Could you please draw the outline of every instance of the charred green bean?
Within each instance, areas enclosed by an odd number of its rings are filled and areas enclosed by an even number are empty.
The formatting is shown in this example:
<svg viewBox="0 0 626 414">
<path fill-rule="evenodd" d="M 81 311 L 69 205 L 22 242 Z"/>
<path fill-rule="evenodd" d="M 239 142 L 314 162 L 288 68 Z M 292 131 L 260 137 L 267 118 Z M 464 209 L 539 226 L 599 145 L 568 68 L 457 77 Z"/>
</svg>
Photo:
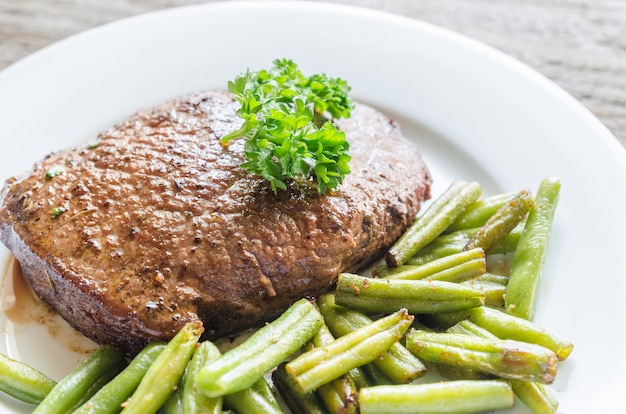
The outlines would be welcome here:
<svg viewBox="0 0 626 414">
<path fill-rule="evenodd" d="M 528 191 L 521 191 L 515 195 L 513 199 L 502 205 L 472 237 L 463 249 L 468 250 L 478 248 L 482 248 L 485 252 L 489 252 L 501 243 L 504 239 L 526 216 L 534 204 L 534 200 Z"/>
<path fill-rule="evenodd" d="M 513 379 L 509 381 L 516 396 L 536 414 L 551 414 L 555 413 L 558 407 L 558 402 L 547 385 L 536 382 L 523 381 Z M 450 332 L 463 333 L 489 339 L 497 339 L 497 336 L 486 329 L 468 320 L 464 320 L 451 327 L 448 331 Z"/>
<path fill-rule="evenodd" d="M 573 349 L 573 344 L 570 342 L 558 337 L 544 328 L 534 323 L 523 318 L 517 317 L 498 310 L 486 307 L 467 310 L 467 318 L 474 323 L 490 332 L 501 339 L 510 339 L 540 345 L 553 351 L 560 360 L 564 360 L 569 356 Z"/>
<path fill-rule="evenodd" d="M 537 345 L 518 341 L 480 338 L 465 334 L 445 333 L 432 333 L 415 330 L 407 334 L 406 347 L 419 358 L 431 362 L 452 364 L 493 374 L 504 378 L 539 382 L 548 384 L 553 382 L 556 374 L 557 355 L 548 349 Z"/>
</svg>

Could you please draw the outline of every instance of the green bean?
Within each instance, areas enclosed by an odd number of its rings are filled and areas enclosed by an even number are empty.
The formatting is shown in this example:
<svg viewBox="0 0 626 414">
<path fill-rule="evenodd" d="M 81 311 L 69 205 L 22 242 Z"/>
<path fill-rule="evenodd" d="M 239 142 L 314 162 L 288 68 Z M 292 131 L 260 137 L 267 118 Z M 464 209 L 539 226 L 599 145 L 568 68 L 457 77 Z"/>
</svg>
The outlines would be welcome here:
<svg viewBox="0 0 626 414">
<path fill-rule="evenodd" d="M 398 382 L 394 381 L 384 374 L 382 370 L 374 363 L 370 363 L 362 366 L 361 368 L 365 373 L 368 377 L 372 385 L 390 385 L 401 384 Z"/>
<path fill-rule="evenodd" d="M 207 410 L 202 410 L 204 399 L 222 401 L 222 412 L 227 413 L 232 412 L 224 409 L 225 405 L 239 413 L 254 414 L 281 414 L 282 411 L 266 380 L 262 378 L 247 389 L 221 397 L 211 398 L 204 396 L 204 394 L 198 391 L 197 387 L 193 387 L 194 391 L 191 395 L 183 392 L 187 385 L 193 385 L 193 379 L 189 377 L 189 364 L 183 377 L 183 383 L 172 395 L 165 404 L 164 409 L 165 414 L 183 414 L 189 411 L 189 398 L 195 399 L 195 405 L 199 412 L 210 412 Z M 208 360 L 212 360 L 218 356 L 219 351 L 210 341 L 204 341 L 200 345 L 208 348 L 206 356 Z M 215 408 L 217 404 L 211 403 L 209 400 L 208 408 Z M 183 401 L 184 399 L 188 401 L 184 405 Z M 278 379 L 276 383 L 278 388 Z"/>
<path fill-rule="evenodd" d="M 514 403 L 514 397 L 510 386 L 506 381 L 498 380 L 491 380 L 487 381 L 454 381 L 424 384 L 420 384 L 385 386 L 376 386 L 360 390 L 359 399 L 361 414 L 376 414 L 383 413 L 390 414 L 411 413 L 430 414 L 459 413 L 469 413 L 511 408 Z"/>
<path fill-rule="evenodd" d="M 101 413 L 117 413 L 121 410 L 121 406 L 132 394 L 140 383 L 146 372 L 160 353 L 165 347 L 165 343 L 159 341 L 155 341 L 150 343 L 138 354 L 133 359 L 127 367 L 113 379 L 104 386 L 86 402 L 72 414 Z"/>
<path fill-rule="evenodd" d="M 508 280 L 508 276 L 496 275 L 490 273 L 486 273 L 478 277 L 465 281 L 460 284 L 469 286 L 482 292 L 485 297 L 485 305 L 494 307 L 503 308 L 504 304 L 504 296 L 506 292 L 506 283 Z"/>
<path fill-rule="evenodd" d="M 395 342 L 388 351 L 375 360 L 370 365 L 375 366 L 379 370 L 383 372 L 385 377 L 390 379 L 395 383 L 407 383 L 425 374 L 426 368 L 423 363 L 405 348 L 400 342 Z M 337 337 L 346 335 L 353 331 L 367 326 L 373 323 L 373 320 L 366 315 L 356 310 L 337 305 L 333 294 L 327 294 L 318 299 L 318 304 L 330 331 Z M 372 373 L 372 369 L 367 366 L 363 366 L 362 368 L 372 380 L 379 384 L 379 377 Z"/>
<path fill-rule="evenodd" d="M 316 391 L 326 409 L 332 413 L 356 413 L 358 410 L 356 397 L 357 393 L 356 386 L 350 376 L 350 372 L 358 368 L 357 366 L 347 373 L 333 380 L 326 384 L 321 385 Z M 336 339 L 324 323 L 317 333 L 305 346 L 303 350 L 308 351 L 316 347 L 322 347 L 330 344 Z"/>
<path fill-rule="evenodd" d="M 543 384 L 535 382 L 517 381 L 511 381 L 512 388 L 516 396 L 528 407 L 536 414 L 555 414 L 558 408 L 558 402 L 549 388 Z"/>
<path fill-rule="evenodd" d="M 484 295 L 477 289 L 451 282 L 420 280 L 402 280 L 374 279 L 348 273 L 342 273 L 338 277 L 335 301 L 339 305 L 374 313 L 389 313 L 401 308 L 406 308 L 410 313 L 419 314 L 450 312 L 484 305 Z"/>
<path fill-rule="evenodd" d="M 36 369 L 24 363 L 11 358 L 0 353 L 0 391 L 22 401 L 33 404 L 37 404 L 41 402 L 55 386 L 56 382 Z"/>
<path fill-rule="evenodd" d="M 224 404 L 238 413 L 253 414 L 282 414 L 282 410 L 279 405 L 267 381 L 262 377 L 248 388 L 234 393 L 223 396 Z"/>
<path fill-rule="evenodd" d="M 333 380 L 326 384 L 321 385 L 316 391 L 328 412 L 333 413 L 355 414 L 358 413 L 357 391 L 354 383 L 349 375 L 345 374 Z"/>
<path fill-rule="evenodd" d="M 465 319 L 448 328 L 445 332 L 452 333 L 459 333 L 468 335 L 472 335 L 484 338 L 491 339 L 501 339 L 496 336 L 483 327 L 477 325 L 469 320 Z"/>
<path fill-rule="evenodd" d="M 404 263 L 407 265 L 423 265 L 444 257 L 460 253 L 471 238 L 478 230 L 478 228 L 474 228 L 472 229 L 464 229 L 448 234 L 443 234 L 437 237 L 431 242 L 411 257 Z"/>
<path fill-rule="evenodd" d="M 553 351 L 560 360 L 564 360 L 569 356 L 573 349 L 573 344 L 556 336 L 540 326 L 523 318 L 517 317 L 498 310 L 486 307 L 467 310 L 467 318 L 479 326 L 487 330 L 496 336 L 502 339 L 510 339 L 540 345 Z"/>
<path fill-rule="evenodd" d="M 489 254 L 503 254 L 512 253 L 516 250 L 522 233 L 526 223 L 526 217 L 506 235 L 500 244 L 496 246 L 489 251 Z"/>
<path fill-rule="evenodd" d="M 457 321 L 445 331 L 451 332 L 462 333 L 492 339 L 501 339 L 485 328 L 476 324 L 473 320 L 469 320 L 472 314 L 467 310 L 448 314 L 450 321 L 454 319 Z M 488 307 L 481 307 L 481 312 Z M 446 314 L 442 314 L 445 318 Z"/>
<path fill-rule="evenodd" d="M 448 364 L 440 364 L 432 363 L 434 367 L 441 376 L 448 380 L 481 380 L 494 379 L 494 375 L 480 371 L 475 369 L 464 367 Z"/>
<path fill-rule="evenodd" d="M 182 414 L 182 391 L 180 387 L 177 388 L 170 396 L 164 405 L 163 404 L 162 410 L 164 414 Z"/>
<path fill-rule="evenodd" d="M 50 413 L 54 414 L 71 412 L 86 401 L 117 374 L 126 364 L 123 352 L 119 349 L 111 345 L 102 345 L 91 354 L 68 375 L 58 382 L 42 402 L 37 406 L 33 412 L 35 414 Z"/>
<path fill-rule="evenodd" d="M 501 207 L 508 202 L 515 196 L 515 192 L 507 192 L 480 199 L 470 205 L 460 217 L 446 229 L 446 233 L 449 233 L 465 229 L 477 228 L 482 226 Z"/>
<path fill-rule="evenodd" d="M 420 279 L 433 280 L 440 280 L 454 282 L 459 282 L 476 277 L 484 273 L 486 269 L 485 253 L 482 249 L 478 248 L 461 252 L 437 259 L 422 265 L 402 265 L 398 267 L 391 267 L 381 266 L 376 269 L 376 276 L 387 279 L 422 280 Z"/>
<path fill-rule="evenodd" d="M 285 370 L 285 363 L 282 363 L 273 371 L 272 376 L 273 382 L 289 409 L 294 413 L 309 414 L 325 414 L 327 413 L 317 393 L 313 391 L 303 392 L 299 389 L 292 377 L 287 374 Z"/>
<path fill-rule="evenodd" d="M 547 177 L 540 184 L 535 199 L 535 206 L 530 212 L 514 256 L 505 301 L 505 309 L 512 314 L 530 320 L 533 316 L 541 274 L 547 251 L 554 215 L 558 202 L 561 184 L 559 178 Z"/>
<path fill-rule="evenodd" d="M 505 286 L 508 284 L 509 277 L 505 275 L 489 272 L 485 272 L 485 273 L 471 280 L 467 281 L 463 283 L 471 284 L 472 282 L 481 283 L 486 283 L 486 284 L 490 283 Z"/>
<path fill-rule="evenodd" d="M 459 366 L 452 364 L 435 364 L 438 371 L 442 376 L 448 379 L 455 380 L 465 379 L 478 380 L 492 379 L 493 375 L 481 371 L 476 369 Z M 485 331 L 487 337 L 491 334 L 482 328 L 466 320 L 462 320 L 445 331 L 448 333 L 457 333 L 461 334 L 481 336 L 482 335 L 476 335 L 472 328 Z"/>
<path fill-rule="evenodd" d="M 373 385 L 373 384 L 367 374 L 363 369 L 363 367 L 356 367 L 348 372 L 348 374 L 351 378 L 357 389 L 357 390 L 361 388 Z"/>
<path fill-rule="evenodd" d="M 449 329 L 450 327 L 459 322 L 467 317 L 466 311 L 462 310 L 461 311 L 442 313 L 430 314 L 426 314 L 420 315 L 420 321 L 431 330 L 434 332 L 437 332 Z M 417 328 L 415 328 L 421 330 L 423 329 Z"/>
<path fill-rule="evenodd" d="M 459 283 L 478 277 L 486 272 L 486 261 L 484 257 L 480 258 L 472 259 L 451 268 L 442 271 L 427 277 L 423 280 L 443 281 L 446 282 Z"/>
<path fill-rule="evenodd" d="M 507 234 L 499 245 L 496 246 L 489 251 L 489 254 L 503 254 L 512 253 L 516 250 L 522 233 L 526 223 L 526 219 L 524 219 Z"/>
<path fill-rule="evenodd" d="M 412 256 L 438 236 L 460 216 L 466 208 L 480 197 L 482 190 L 479 184 L 475 182 L 468 183 L 460 180 L 452 183 L 441 196 L 436 199 L 396 242 L 389 250 L 386 259 L 389 266 L 395 267 L 403 264 Z"/>
<path fill-rule="evenodd" d="M 553 395 L 550 390 L 546 385 L 540 383 L 516 380 L 512 379 L 510 382 L 515 395 L 536 414 L 551 414 L 555 413 L 558 407 L 558 402 Z M 463 333 L 489 339 L 497 339 L 498 337 L 486 329 L 468 320 L 463 320 L 449 329 L 450 332 Z"/>
<path fill-rule="evenodd" d="M 534 204 L 534 200 L 528 191 L 520 191 L 514 198 L 500 207 L 474 235 L 468 242 L 463 250 L 468 250 L 478 248 L 482 248 L 485 252 L 489 252 L 501 243 L 504 239 L 526 216 Z"/>
<path fill-rule="evenodd" d="M 270 385 L 264 376 L 262 379 L 254 383 L 249 389 L 251 389 L 258 393 L 262 397 L 269 403 L 274 405 L 279 406 L 275 396 Z"/>
<path fill-rule="evenodd" d="M 197 389 L 195 382 L 198 373 L 205 364 L 220 357 L 221 354 L 218 348 L 211 342 L 207 340 L 201 343 L 197 346 L 185 371 L 182 382 L 182 410 L 183 414 L 189 414 L 204 413 L 208 414 L 213 413 L 218 414 L 222 412 L 222 405 L 223 401 L 222 397 L 210 398 L 205 395 Z"/>
<path fill-rule="evenodd" d="M 311 339 L 306 345 L 305 350 L 309 350 L 313 348 L 327 345 L 333 342 L 335 338 L 325 323 L 324 322 L 318 331 Z M 316 308 L 321 312 L 317 304 L 316 303 Z"/>
<path fill-rule="evenodd" d="M 478 232 L 478 228 L 459 230 L 449 234 L 445 234 L 438 237 L 413 256 L 407 260 L 406 264 L 413 265 L 425 264 L 436 259 L 463 251 L 468 241 Z M 520 223 L 510 232 L 505 237 L 503 241 L 489 252 L 491 254 L 504 254 L 514 252 L 524 227 L 524 223 Z"/>
<path fill-rule="evenodd" d="M 243 343 L 225 353 L 218 359 L 204 366 L 197 375 L 197 385 L 207 396 L 215 397 L 243 390 L 249 387 L 263 376 L 301 348 L 322 326 L 323 318 L 314 306 L 307 299 L 301 299 L 284 312 L 278 319 L 258 330 Z"/>
<path fill-rule="evenodd" d="M 406 310 L 402 309 L 388 316 L 382 318 L 364 327 L 340 337 L 328 345 L 313 349 L 300 355 L 286 364 L 286 370 L 293 377 L 303 393 L 317 388 L 348 372 L 353 368 L 367 364 L 378 358 L 403 336 L 413 320 L 412 316 L 408 314 Z"/>
<path fill-rule="evenodd" d="M 518 341 L 480 338 L 464 334 L 444 333 L 431 333 L 416 330 L 409 333 L 406 340 L 407 349 L 423 360 L 439 363 L 445 363 L 474 369 L 493 374 L 503 378 L 539 382 L 548 384 L 553 382 L 556 374 L 557 356 L 549 349 L 536 345 Z"/>
<path fill-rule="evenodd" d="M 186 324 L 167 344 L 167 345 L 157 357 L 146 373 L 131 397 L 124 403 L 123 414 L 140 414 L 156 413 L 165 403 L 178 386 L 182 378 L 185 369 L 195 349 L 200 337 L 203 332 L 203 327 L 201 321 L 195 321 Z"/>
</svg>

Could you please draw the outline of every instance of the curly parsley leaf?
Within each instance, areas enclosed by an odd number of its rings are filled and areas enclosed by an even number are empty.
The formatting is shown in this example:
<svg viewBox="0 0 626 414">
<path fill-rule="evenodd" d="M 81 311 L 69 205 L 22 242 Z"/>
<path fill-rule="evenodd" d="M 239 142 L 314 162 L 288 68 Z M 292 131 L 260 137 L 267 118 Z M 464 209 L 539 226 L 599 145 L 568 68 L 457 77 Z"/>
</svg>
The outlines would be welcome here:
<svg viewBox="0 0 626 414">
<path fill-rule="evenodd" d="M 66 171 L 66 168 L 62 165 L 54 165 L 48 169 L 45 174 L 45 179 L 49 179 L 53 178 L 62 174 Z"/>
<path fill-rule="evenodd" d="M 354 104 L 348 95 L 350 88 L 344 80 L 320 74 L 305 77 L 293 61 L 286 59 L 277 59 L 269 70 L 247 71 L 228 83 L 228 89 L 241 105 L 238 114 L 244 121 L 240 129 L 229 134 L 220 140 L 224 144 L 235 138 L 245 138 L 244 153 L 246 160 L 241 167 L 268 180 L 274 193 L 287 188 L 287 181 L 291 179 L 298 181 L 316 179 L 319 194 L 338 188 L 349 171 L 349 145 L 343 133 L 332 120 L 343 117 L 349 117 Z"/>
</svg>

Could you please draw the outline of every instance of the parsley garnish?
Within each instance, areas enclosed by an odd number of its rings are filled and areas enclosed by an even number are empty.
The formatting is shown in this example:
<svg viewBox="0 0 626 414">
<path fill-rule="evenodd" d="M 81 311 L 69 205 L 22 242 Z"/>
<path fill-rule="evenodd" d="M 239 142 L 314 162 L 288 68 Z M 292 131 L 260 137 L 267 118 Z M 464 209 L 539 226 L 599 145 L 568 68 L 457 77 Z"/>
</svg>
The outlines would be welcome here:
<svg viewBox="0 0 626 414">
<path fill-rule="evenodd" d="M 220 139 L 223 144 L 235 138 L 245 138 L 244 153 L 246 160 L 241 167 L 268 180 L 275 194 L 279 188 L 285 190 L 287 180 L 292 179 L 298 181 L 316 178 L 318 193 L 323 194 L 329 189 L 336 189 L 350 171 L 349 144 L 346 140 L 344 132 L 338 129 L 332 119 L 349 117 L 354 104 L 348 96 L 350 88 L 344 80 L 320 74 L 305 77 L 293 61 L 286 59 L 274 60 L 272 69 L 253 72 L 249 70 L 228 83 L 228 89 L 241 105 L 238 114 L 244 121 L 242 127 Z"/>
<path fill-rule="evenodd" d="M 52 209 L 52 213 L 51 214 L 52 218 L 56 218 L 58 217 L 66 211 L 66 209 L 62 207 L 56 207 Z"/>
<path fill-rule="evenodd" d="M 65 167 L 61 165 L 54 165 L 48 169 L 45 174 L 45 179 L 50 179 L 62 174 L 66 171 Z"/>
</svg>

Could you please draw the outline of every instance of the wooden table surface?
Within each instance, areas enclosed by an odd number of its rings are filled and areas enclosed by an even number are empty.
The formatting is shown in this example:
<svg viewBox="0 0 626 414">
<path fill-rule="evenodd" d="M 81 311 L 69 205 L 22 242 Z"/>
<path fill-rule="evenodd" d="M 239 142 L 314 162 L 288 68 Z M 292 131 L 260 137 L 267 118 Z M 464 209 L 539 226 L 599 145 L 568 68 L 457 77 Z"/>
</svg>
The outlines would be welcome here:
<svg viewBox="0 0 626 414">
<path fill-rule="evenodd" d="M 626 146 L 626 0 L 405 0 L 325 0 L 331 2 L 361 6 L 409 16 L 450 29 L 488 44 L 515 57 L 551 79 L 576 98 L 603 122 L 625 148 Z M 194 0 L 0 0 L 0 70 L 27 55 L 65 37 L 105 23 L 126 17 L 164 8 L 199 3 Z"/>
</svg>

